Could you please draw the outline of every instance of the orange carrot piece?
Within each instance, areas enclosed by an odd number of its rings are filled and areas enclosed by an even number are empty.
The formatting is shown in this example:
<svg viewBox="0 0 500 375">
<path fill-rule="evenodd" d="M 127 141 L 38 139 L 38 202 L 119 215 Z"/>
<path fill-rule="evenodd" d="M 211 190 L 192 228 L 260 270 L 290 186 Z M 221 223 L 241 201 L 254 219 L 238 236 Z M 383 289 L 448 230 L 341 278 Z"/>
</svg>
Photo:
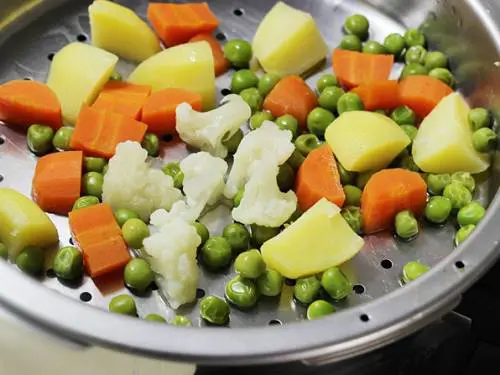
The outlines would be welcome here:
<svg viewBox="0 0 500 375">
<path fill-rule="evenodd" d="M 361 85 L 351 90 L 351 92 L 356 93 L 361 99 L 364 105 L 365 110 L 372 111 L 378 109 L 393 109 L 399 105 L 399 86 L 397 81 L 391 80 L 386 80 L 382 81 L 377 81 Z"/>
<path fill-rule="evenodd" d="M 230 61 L 226 59 L 222 48 L 219 42 L 212 34 L 208 33 L 203 33 L 197 35 L 189 40 L 189 42 L 195 42 L 204 41 L 208 42 L 212 50 L 214 61 L 215 75 L 219 76 L 227 72 L 231 66 Z"/>
<path fill-rule="evenodd" d="M 98 204 L 75 210 L 69 213 L 69 223 L 72 234 L 75 239 L 77 239 L 89 232 L 99 233 L 101 230 L 102 236 L 106 235 L 109 237 L 113 237 L 121 235 L 121 230 L 117 223 L 110 205 L 103 203 Z M 102 232 L 105 227 L 106 233 Z"/>
<path fill-rule="evenodd" d="M 76 150 L 81 150 L 86 155 L 108 158 L 112 157 L 118 144 L 127 140 L 141 142 L 147 130 L 147 125 L 118 113 L 114 113 L 109 111 L 100 111 L 87 106 L 83 106 L 81 111 L 71 139 L 71 147 Z"/>
<path fill-rule="evenodd" d="M 263 106 L 264 109 L 271 112 L 276 117 L 288 114 L 294 116 L 298 121 L 301 127 L 305 129 L 308 113 L 318 106 L 317 98 L 315 94 L 300 76 L 287 76 L 278 82 L 265 99 Z"/>
<path fill-rule="evenodd" d="M 194 110 L 202 112 L 202 99 L 201 94 L 182 89 L 168 88 L 153 93 L 148 99 L 143 108 L 141 121 L 148 125 L 148 131 L 156 134 L 160 136 L 167 134 L 172 134 L 176 133 L 176 109 L 179 104 L 186 102 L 190 104 Z"/>
<path fill-rule="evenodd" d="M 388 79 L 391 72 L 394 61 L 394 55 L 379 55 L 363 53 L 353 51 L 338 49 L 334 49 L 332 59 L 334 72 L 341 84 L 347 89 L 351 89 L 360 85 Z"/>
<path fill-rule="evenodd" d="M 52 90 L 44 84 L 36 81 L 16 80 L 0 85 L 0 120 L 11 126 L 26 129 L 33 124 L 40 124 L 49 126 L 55 129 L 61 128 L 62 124 L 61 106 L 58 99 Z"/>
<path fill-rule="evenodd" d="M 417 216 L 421 214 L 425 207 L 427 196 L 427 187 L 425 181 L 418 173 L 403 169 L 398 168 L 394 169 L 386 169 L 373 174 L 366 185 L 363 191 L 361 201 L 361 207 L 363 219 L 364 233 L 369 234 L 392 227 L 395 216 L 400 212 L 406 210 L 410 210 Z"/>
<path fill-rule="evenodd" d="M 298 200 L 299 208 L 304 212 L 314 205 L 320 199 L 325 198 L 334 203 L 339 207 L 343 206 L 345 199 L 345 195 L 340 181 L 340 177 L 336 162 L 332 152 L 328 145 L 324 145 L 307 154 L 308 155 L 297 172 L 295 190 Z"/>
<path fill-rule="evenodd" d="M 44 211 L 52 213 L 65 215 L 71 210 L 74 203 L 80 196 L 83 156 L 82 151 L 67 151 L 50 154 L 42 157 L 38 161 L 35 170 L 32 186 L 32 192 L 34 200 Z"/>
<path fill-rule="evenodd" d="M 188 42 L 192 38 L 198 34 L 203 33 L 211 33 L 218 27 L 219 21 L 211 11 L 207 3 L 188 3 L 184 4 L 164 3 L 149 3 L 147 16 L 153 27 L 163 43 L 167 46 L 172 46 Z"/>
<path fill-rule="evenodd" d="M 124 240 L 120 237 L 115 237 L 111 238 L 106 238 L 101 242 L 90 243 L 83 246 L 79 244 L 83 253 L 84 265 L 87 273 L 93 278 L 100 277 L 102 276 L 124 268 L 131 258 Z"/>
<path fill-rule="evenodd" d="M 410 76 L 402 80 L 399 84 L 399 89 L 400 103 L 409 107 L 422 119 L 429 114 L 442 99 L 454 91 L 447 85 L 441 81 L 433 77 L 421 75 L 423 76 Z"/>
<path fill-rule="evenodd" d="M 143 107 L 148 98 L 151 93 L 151 89 L 149 86 L 132 84 L 130 83 L 118 81 L 109 81 L 104 87 L 97 98 L 92 107 L 97 110 L 107 110 L 115 113 L 119 113 L 136 120 L 140 119 Z"/>
</svg>

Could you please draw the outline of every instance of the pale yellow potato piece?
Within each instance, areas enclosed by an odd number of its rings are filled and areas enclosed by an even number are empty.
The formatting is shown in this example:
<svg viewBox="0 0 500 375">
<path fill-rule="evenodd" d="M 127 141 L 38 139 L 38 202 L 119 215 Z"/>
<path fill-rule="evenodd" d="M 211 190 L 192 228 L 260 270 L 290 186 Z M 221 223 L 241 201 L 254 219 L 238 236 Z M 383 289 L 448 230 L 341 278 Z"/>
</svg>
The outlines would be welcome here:
<svg viewBox="0 0 500 375">
<path fill-rule="evenodd" d="M 151 86 L 153 91 L 156 91 L 168 88 L 178 88 L 200 93 L 202 97 L 203 109 L 206 111 L 214 108 L 216 95 L 214 67 L 213 56 L 212 51 L 208 43 L 204 41 L 184 44 L 169 48 L 157 54 L 140 64 L 132 73 L 128 79 L 131 83 L 147 85 Z"/>
<path fill-rule="evenodd" d="M 274 269 L 286 277 L 293 279 L 317 273 L 331 267 L 340 265 L 355 256 L 364 245 L 364 240 L 353 231 L 340 213 L 340 208 L 333 203 L 323 198 L 307 211 L 296 221 L 284 230 L 280 234 L 264 243 L 261 248 L 262 256 L 268 267 Z"/>
<path fill-rule="evenodd" d="M 113 53 L 126 60 L 134 62 L 142 62 L 160 51 L 161 47 L 159 39 L 147 24 L 135 12 L 128 8 L 113 2 L 105 0 L 96 0 L 89 7 L 89 14 L 93 45 Z"/>
<path fill-rule="evenodd" d="M 66 123 L 75 124 L 83 104 L 92 104 L 104 85 L 109 79 L 115 68 L 118 61 L 117 56 L 101 49 L 87 44 L 75 42 L 68 45 L 61 49 L 54 57 L 50 69 L 47 84 L 55 93 L 61 103 L 63 118 Z"/>
<path fill-rule="evenodd" d="M 269 11 L 260 24 L 253 39 L 253 51 L 265 71 L 278 73 L 283 76 L 295 74 L 300 75 L 308 70 L 325 58 L 328 53 L 328 48 L 313 18 L 310 14 L 294 8 L 280 1 Z"/>
<path fill-rule="evenodd" d="M 472 173 L 479 173 L 488 169 L 490 164 L 488 155 L 479 153 L 474 149 L 472 141 L 472 131 L 469 126 L 467 118 L 470 108 L 461 95 L 455 92 L 445 97 L 423 121 L 420 126 L 412 147 L 412 154 L 415 162 L 424 172 L 435 173 L 451 173 L 461 171 Z"/>
<path fill-rule="evenodd" d="M 344 168 L 349 171 L 364 172 L 371 170 L 378 170 L 385 167 L 406 147 L 410 144 L 411 140 L 398 124 L 388 117 L 374 112 L 358 111 L 343 112 L 327 129 L 325 133 L 325 139 Z"/>
</svg>

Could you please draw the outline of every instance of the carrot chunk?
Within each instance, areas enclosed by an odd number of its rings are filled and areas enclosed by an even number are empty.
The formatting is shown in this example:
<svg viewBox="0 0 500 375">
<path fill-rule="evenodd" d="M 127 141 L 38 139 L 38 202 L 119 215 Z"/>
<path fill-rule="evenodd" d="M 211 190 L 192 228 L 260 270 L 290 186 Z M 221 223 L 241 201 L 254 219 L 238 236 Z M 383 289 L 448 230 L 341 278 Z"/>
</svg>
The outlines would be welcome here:
<svg viewBox="0 0 500 375">
<path fill-rule="evenodd" d="M 106 274 L 112 273 L 116 270 L 122 269 L 129 262 L 131 258 L 124 240 L 120 237 L 115 237 L 111 238 L 103 238 L 101 242 L 95 242 L 84 245 L 79 244 L 83 253 L 85 269 L 92 278 L 100 277 Z"/>
<path fill-rule="evenodd" d="M 378 109 L 393 109 L 399 105 L 399 86 L 397 81 L 391 80 L 384 80 L 382 81 L 376 81 L 369 83 L 363 84 L 351 90 L 351 92 L 356 93 L 361 99 L 364 105 L 365 110 L 372 111 Z"/>
<path fill-rule="evenodd" d="M 230 62 L 226 58 L 219 42 L 214 36 L 209 33 L 203 33 L 197 35 L 189 40 L 190 43 L 195 42 L 204 41 L 208 42 L 212 50 L 213 55 L 214 59 L 214 65 L 215 75 L 219 76 L 227 72 L 231 66 Z"/>
</svg>

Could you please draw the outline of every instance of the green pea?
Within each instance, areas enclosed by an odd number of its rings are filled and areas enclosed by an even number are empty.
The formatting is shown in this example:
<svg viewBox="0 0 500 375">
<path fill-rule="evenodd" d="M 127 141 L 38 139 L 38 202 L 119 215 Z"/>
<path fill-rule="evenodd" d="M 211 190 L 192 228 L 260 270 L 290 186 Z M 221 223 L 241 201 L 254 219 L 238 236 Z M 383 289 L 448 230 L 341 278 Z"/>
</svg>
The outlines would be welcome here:
<svg viewBox="0 0 500 375">
<path fill-rule="evenodd" d="M 421 32 L 417 29 L 410 29 L 405 32 L 404 37 L 406 45 L 409 48 L 413 46 L 425 46 L 426 44 L 426 39 L 423 33 Z"/>
<path fill-rule="evenodd" d="M 295 142 L 296 149 L 304 156 L 306 157 L 309 153 L 320 146 L 321 144 L 317 136 L 313 134 L 303 134 L 299 136 L 298 136 Z"/>
<path fill-rule="evenodd" d="M 222 139 L 222 143 L 227 149 L 227 150 L 230 154 L 234 154 L 237 150 L 244 136 L 243 130 L 239 129 L 231 136 L 230 137 L 228 132 Z"/>
<path fill-rule="evenodd" d="M 45 155 L 51 151 L 53 147 L 52 142 L 54 136 L 54 132 L 52 128 L 48 126 L 40 125 L 36 124 L 29 127 L 27 133 L 27 144 L 30 151 L 39 156 Z"/>
<path fill-rule="evenodd" d="M 264 296 L 273 297 L 278 296 L 281 292 L 283 285 L 284 279 L 282 275 L 276 271 L 271 269 L 266 269 L 263 273 L 256 281 L 257 288 L 259 293 Z"/>
<path fill-rule="evenodd" d="M 436 68 L 446 68 L 448 65 L 448 60 L 447 56 L 443 53 L 439 51 L 429 51 L 426 55 L 424 61 L 424 66 L 430 71 Z"/>
<path fill-rule="evenodd" d="M 402 280 L 404 284 L 408 284 L 407 283 L 416 279 L 428 271 L 429 271 L 430 267 L 418 261 L 410 261 L 403 267 L 402 276 Z"/>
<path fill-rule="evenodd" d="M 54 258 L 53 263 L 53 269 L 57 277 L 64 280 L 77 280 L 82 277 L 83 269 L 83 257 L 81 251 L 75 247 L 71 246 L 67 246 L 62 248 L 58 250 Z"/>
<path fill-rule="evenodd" d="M 337 161 L 337 167 L 339 172 L 340 178 L 342 185 L 351 185 L 355 183 L 356 179 L 356 172 L 347 171 L 343 166 L 342 164 Z"/>
<path fill-rule="evenodd" d="M 149 264 L 146 260 L 139 258 L 134 258 L 128 262 L 124 270 L 124 281 L 127 286 L 133 290 L 142 293 L 147 289 L 154 279 L 154 274 Z"/>
<path fill-rule="evenodd" d="M 248 104 L 251 109 L 252 113 L 256 113 L 262 109 L 263 99 L 257 88 L 253 87 L 243 89 L 240 93 L 241 98 Z"/>
<path fill-rule="evenodd" d="M 15 260 L 16 264 L 20 270 L 31 276 L 39 276 L 43 273 L 44 267 L 45 255 L 42 249 L 37 247 L 26 247 L 20 252 L 18 254 Z"/>
<path fill-rule="evenodd" d="M 294 296 L 297 300 L 303 304 L 309 304 L 313 302 L 317 297 L 319 293 L 321 288 L 321 284 L 319 280 L 314 276 L 309 276 L 311 277 L 299 278 L 294 286 Z"/>
<path fill-rule="evenodd" d="M 472 195 L 470 191 L 463 184 L 459 182 L 453 181 L 448 185 L 444 188 L 443 195 L 449 199 L 452 203 L 453 209 L 458 210 L 470 203 L 472 200 Z"/>
<path fill-rule="evenodd" d="M 352 34 L 358 36 L 361 40 L 365 40 L 368 36 L 369 28 L 369 23 L 368 19 L 364 16 L 359 14 L 355 14 L 346 18 L 343 26 L 344 30 L 347 34 Z"/>
<path fill-rule="evenodd" d="M 325 88 L 329 87 L 338 86 L 338 82 L 336 77 L 332 74 L 325 74 L 319 78 L 316 84 L 317 90 L 320 95 L 324 90 Z"/>
<path fill-rule="evenodd" d="M 98 198 L 94 196 L 82 196 L 76 200 L 72 208 L 72 210 L 76 210 L 82 208 L 88 207 L 94 205 L 99 204 L 100 202 L 99 198 Z"/>
<path fill-rule="evenodd" d="M 139 215 L 135 212 L 132 210 L 125 208 L 119 208 L 121 209 L 117 209 L 114 213 L 115 218 L 121 229 L 127 220 L 134 218 L 139 220 Z"/>
<path fill-rule="evenodd" d="M 425 59 L 427 54 L 427 50 L 424 47 L 420 46 L 413 46 L 408 49 L 405 54 L 405 63 L 408 64 L 413 63 L 424 64 Z"/>
<path fill-rule="evenodd" d="M 338 267 L 332 267 L 324 271 L 321 277 L 321 285 L 325 290 L 333 299 L 337 300 L 341 300 L 347 297 L 351 290 L 352 286 L 350 282 Z"/>
<path fill-rule="evenodd" d="M 230 263 L 232 256 L 232 250 L 230 244 L 225 237 L 220 236 L 216 236 L 208 239 L 205 243 L 201 249 L 202 260 L 205 265 L 211 268 L 222 268 L 226 266 Z"/>
<path fill-rule="evenodd" d="M 233 223 L 226 226 L 223 231 L 223 236 L 227 241 L 230 246 L 233 253 L 237 254 L 243 251 L 248 249 L 249 244 L 250 240 L 250 233 L 243 224 L 237 223 Z"/>
<path fill-rule="evenodd" d="M 83 162 L 83 168 L 85 172 L 95 172 L 102 173 L 104 168 L 107 164 L 106 160 L 104 158 L 96 157 L 84 157 Z"/>
<path fill-rule="evenodd" d="M 255 279 L 262 275 L 265 270 L 266 266 L 264 262 L 260 252 L 256 249 L 252 249 L 241 253 L 237 257 L 234 264 L 235 271 L 239 274 L 244 278 Z"/>
<path fill-rule="evenodd" d="M 332 112 L 320 107 L 317 107 L 310 112 L 307 117 L 307 125 L 309 132 L 315 135 L 320 138 L 324 137 L 325 132 L 327 127 L 334 121 L 335 117 Z"/>
<path fill-rule="evenodd" d="M 426 75 L 428 74 L 428 70 L 423 65 L 418 63 L 413 62 L 404 66 L 404 67 L 401 74 L 401 79 L 403 79 L 409 76 L 418 75 Z"/>
<path fill-rule="evenodd" d="M 258 128 L 262 125 L 264 121 L 272 121 L 274 120 L 274 116 L 269 112 L 265 111 L 260 111 L 255 113 L 251 116 L 251 117 L 249 121 L 249 125 L 252 130 L 254 130 Z"/>
<path fill-rule="evenodd" d="M 146 320 L 154 322 L 162 323 L 166 323 L 165 317 L 164 319 L 161 315 L 155 314 L 149 314 L 143 318 Z"/>
<path fill-rule="evenodd" d="M 405 125 L 401 125 L 401 129 L 406 133 L 412 142 L 416 138 L 418 131 L 418 130 L 415 126 L 411 125 L 403 124 Z"/>
<path fill-rule="evenodd" d="M 192 326 L 192 323 L 190 319 L 184 316 L 176 315 L 176 316 L 170 323 L 171 325 L 178 326 L 183 326 L 187 327 L 188 326 Z"/>
<path fill-rule="evenodd" d="M 71 150 L 71 145 L 70 147 L 71 140 L 74 130 L 74 128 L 70 126 L 63 126 L 57 130 L 52 140 L 53 145 L 57 150 L 66 151 Z"/>
<path fill-rule="evenodd" d="M 476 225 L 482 220 L 485 215 L 485 208 L 478 202 L 473 201 L 460 209 L 458 212 L 457 217 L 458 224 L 462 227 L 469 225 Z"/>
<path fill-rule="evenodd" d="M 201 243 L 200 246 L 203 246 L 209 238 L 210 236 L 209 230 L 208 229 L 205 225 L 198 221 L 194 221 L 196 222 L 192 223 L 201 239 Z"/>
<path fill-rule="evenodd" d="M 357 94 L 348 92 L 350 93 L 346 93 L 339 98 L 337 104 L 337 110 L 340 116 L 343 112 L 353 111 L 360 111 L 364 110 L 364 105 L 360 98 Z"/>
<path fill-rule="evenodd" d="M 281 79 L 280 75 L 276 73 L 267 73 L 264 75 L 259 79 L 258 88 L 259 93 L 264 97 L 268 95 L 275 86 Z"/>
<path fill-rule="evenodd" d="M 170 176 L 173 180 L 174 184 L 174 188 L 175 187 L 179 189 L 183 187 L 184 174 L 182 170 L 181 170 L 179 162 L 170 162 L 161 168 L 164 174 Z"/>
<path fill-rule="evenodd" d="M 116 296 L 110 301 L 109 306 L 109 311 L 114 313 L 132 316 L 137 316 L 137 311 L 136 304 L 134 300 L 130 295 L 126 294 L 122 294 L 117 296 Z"/>
<path fill-rule="evenodd" d="M 434 196 L 429 199 L 424 211 L 425 217 L 429 222 L 437 224 L 441 224 L 445 222 L 448 218 L 452 210 L 452 205 L 451 201 L 447 198 L 442 196 Z"/>
<path fill-rule="evenodd" d="M 464 185 L 471 193 L 474 192 L 475 188 L 475 180 L 469 172 L 456 172 L 451 175 L 451 182 L 458 182 Z"/>
<path fill-rule="evenodd" d="M 82 193 L 85 195 L 89 195 L 101 198 L 102 194 L 103 184 L 104 180 L 102 174 L 97 172 L 88 172 L 83 175 L 82 182 Z"/>
<path fill-rule="evenodd" d="M 412 156 L 409 155 L 402 158 L 400 164 L 401 168 L 409 170 L 414 172 L 418 172 L 421 170 L 415 162 Z"/>
<path fill-rule="evenodd" d="M 384 40 L 384 46 L 387 51 L 397 57 L 401 55 L 405 47 L 405 41 L 403 36 L 397 33 L 392 33 L 387 36 Z"/>
<path fill-rule="evenodd" d="M 442 194 L 443 191 L 446 186 L 451 183 L 451 175 L 449 174 L 428 174 L 427 177 L 427 184 L 428 192 L 433 195 L 438 195 Z"/>
<path fill-rule="evenodd" d="M 257 87 L 259 80 L 257 76 L 251 71 L 247 69 L 241 69 L 243 70 L 236 71 L 233 75 L 231 81 L 231 91 L 236 94 L 240 93 L 244 90 L 248 88 L 253 88 Z"/>
<path fill-rule="evenodd" d="M 203 298 L 200 302 L 200 315 L 202 319 L 209 323 L 214 325 L 218 325 L 222 326 L 227 324 L 229 320 L 230 310 L 229 305 L 222 299 L 216 296 L 208 296 Z"/>
<path fill-rule="evenodd" d="M 294 116 L 287 114 L 284 115 L 279 117 L 275 120 L 276 125 L 282 130 L 290 130 L 292 133 L 292 139 L 295 139 L 297 137 L 299 130 L 299 125 L 297 120 Z"/>
<path fill-rule="evenodd" d="M 460 228 L 457 232 L 455 236 L 455 245 L 457 246 L 466 240 L 472 233 L 475 229 L 476 225 L 470 224 Z"/>
<path fill-rule="evenodd" d="M 486 153 L 491 151 L 496 148 L 497 142 L 497 135 L 492 129 L 488 128 L 480 128 L 474 132 L 472 137 L 473 145 L 476 150 L 481 153 Z"/>
<path fill-rule="evenodd" d="M 492 119 L 491 113 L 485 108 L 477 107 L 479 108 L 474 108 L 469 111 L 468 117 L 468 121 L 471 128 L 474 131 L 478 130 L 482 128 L 487 128 L 491 127 Z"/>
<path fill-rule="evenodd" d="M 296 149 L 295 149 L 290 157 L 287 161 L 286 164 L 290 165 L 295 171 L 297 171 L 305 160 L 305 158 L 302 153 L 301 153 Z"/>
<path fill-rule="evenodd" d="M 294 188 L 295 182 L 295 173 L 292 167 L 286 163 L 285 163 L 280 166 L 279 171 L 277 177 L 277 182 L 279 187 L 282 192 L 286 192 Z"/>
<path fill-rule="evenodd" d="M 365 172 L 359 173 L 356 178 L 356 186 L 363 190 L 366 185 L 373 174 L 374 174 L 378 171 L 367 171 Z"/>
<path fill-rule="evenodd" d="M 0 258 L 7 259 L 8 255 L 8 250 L 5 244 L 1 242 L 0 243 Z"/>
<path fill-rule="evenodd" d="M 395 218 L 395 226 L 396 234 L 401 238 L 407 240 L 413 239 L 418 234 L 419 230 L 418 223 L 416 219 L 411 211 L 406 210 L 398 213 Z"/>
<path fill-rule="evenodd" d="M 103 169 L 102 172 L 103 176 L 107 173 L 109 166 L 110 165 L 106 164 Z"/>
<path fill-rule="evenodd" d="M 410 108 L 407 106 L 402 106 L 398 107 L 391 112 L 391 119 L 400 125 L 415 125 L 416 123 L 416 115 L 414 111 Z"/>
<path fill-rule="evenodd" d="M 258 299 L 258 293 L 257 288 L 253 280 L 247 279 L 239 275 L 237 275 L 226 284 L 225 291 L 225 296 L 228 301 L 232 304 L 241 308 L 246 309 L 253 307 L 257 303 Z"/>
<path fill-rule="evenodd" d="M 243 68 L 248 66 L 253 54 L 252 47 L 250 43 L 244 40 L 240 39 L 235 39 L 227 42 L 223 49 L 226 59 L 230 61 L 232 65 L 239 68 Z"/>
<path fill-rule="evenodd" d="M 356 206 L 346 206 L 341 209 L 341 214 L 346 222 L 347 222 L 354 232 L 358 234 L 362 234 L 363 225 L 363 221 L 360 208 Z"/>
<path fill-rule="evenodd" d="M 243 189 L 239 189 L 236 195 L 234 196 L 233 201 L 233 205 L 234 207 L 238 207 L 240 205 L 241 201 L 243 198 L 244 193 L 244 189 L 242 188 Z"/>
<path fill-rule="evenodd" d="M 312 320 L 324 317 L 325 316 L 329 315 L 335 312 L 336 310 L 334 306 L 328 302 L 324 300 L 316 300 L 309 305 L 306 312 L 306 316 L 308 320 Z"/>
<path fill-rule="evenodd" d="M 374 54 L 386 54 L 387 52 L 383 44 L 373 40 L 368 40 L 368 41 L 364 43 L 362 50 L 363 53 Z"/>
<path fill-rule="evenodd" d="M 122 80 L 122 76 L 118 71 L 114 71 L 111 75 L 109 79 L 111 81 L 120 81 Z"/>
<path fill-rule="evenodd" d="M 152 157 L 156 157 L 159 155 L 160 149 L 160 141 L 157 135 L 152 133 L 146 133 L 142 141 L 141 146 L 147 151 L 148 155 Z"/>
<path fill-rule="evenodd" d="M 344 185 L 343 188 L 344 193 L 346 197 L 345 202 L 346 205 L 353 206 L 359 206 L 361 198 L 362 190 L 355 186 L 351 185 Z"/>
<path fill-rule="evenodd" d="M 143 240 L 151 234 L 148 227 L 141 219 L 135 218 L 131 218 L 124 223 L 122 227 L 122 232 L 124 239 L 128 246 L 134 249 L 138 249 L 142 248 L 143 244 Z"/>
<path fill-rule="evenodd" d="M 347 50 L 361 52 L 362 50 L 362 42 L 360 38 L 358 36 L 350 34 L 351 35 L 345 35 L 341 40 L 339 47 L 344 50 Z"/>
<path fill-rule="evenodd" d="M 251 227 L 252 242 L 256 247 L 260 247 L 263 243 L 279 234 L 280 230 L 280 228 L 274 228 L 252 224 Z"/>
<path fill-rule="evenodd" d="M 332 86 L 324 89 L 318 98 L 318 102 L 321 107 L 326 109 L 332 112 L 336 112 L 338 104 L 339 99 L 346 93 L 342 88 L 336 86 Z"/>
<path fill-rule="evenodd" d="M 429 76 L 437 79 L 441 81 L 452 88 L 455 86 L 455 79 L 452 73 L 448 69 L 444 68 L 435 68 L 431 70 L 430 70 L 428 74 Z"/>
</svg>

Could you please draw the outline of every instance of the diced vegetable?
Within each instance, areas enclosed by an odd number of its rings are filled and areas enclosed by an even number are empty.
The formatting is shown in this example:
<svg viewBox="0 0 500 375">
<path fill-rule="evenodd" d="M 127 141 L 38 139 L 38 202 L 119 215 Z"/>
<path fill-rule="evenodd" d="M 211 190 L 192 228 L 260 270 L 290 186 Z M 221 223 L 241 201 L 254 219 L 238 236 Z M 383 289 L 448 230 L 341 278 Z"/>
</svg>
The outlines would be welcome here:
<svg viewBox="0 0 500 375">
<path fill-rule="evenodd" d="M 320 272 L 328 268 L 341 264 L 350 259 L 360 251 L 364 244 L 364 240 L 355 233 L 343 218 L 338 207 L 326 199 L 322 199 L 275 237 L 265 242 L 261 248 L 262 255 L 268 267 L 274 269 L 286 277 L 294 279 Z"/>
<path fill-rule="evenodd" d="M 203 33 L 195 36 L 188 41 L 193 42 L 205 41 L 211 46 L 214 62 L 214 68 L 215 76 L 219 76 L 227 72 L 231 66 L 230 62 L 226 58 L 219 42 L 214 36 L 208 33 Z"/>
<path fill-rule="evenodd" d="M 395 217 L 399 212 L 407 210 L 411 211 L 415 216 L 419 216 L 423 211 L 426 205 L 427 193 L 427 187 L 425 182 L 419 173 L 413 172 L 403 169 L 396 168 L 394 169 L 386 169 L 372 175 L 365 187 L 362 194 L 361 205 L 365 233 L 370 234 L 391 227 Z"/>
<path fill-rule="evenodd" d="M 214 62 L 212 51 L 209 44 L 205 41 L 199 41 L 201 42 L 189 43 L 167 49 L 146 60 L 137 67 L 128 78 L 129 82 L 137 84 L 147 85 L 152 87 L 153 92 L 168 88 L 176 88 L 183 89 L 198 93 L 203 97 L 203 110 L 211 110 L 215 105 L 215 85 Z M 163 5 L 174 5 L 172 4 L 160 4 Z"/>
<path fill-rule="evenodd" d="M 386 116 L 373 112 L 357 111 L 345 112 L 335 120 L 327 129 L 325 135 L 325 139 L 332 149 L 335 155 L 344 168 L 350 171 L 363 172 L 371 170 L 377 170 L 385 167 L 403 150 L 412 142 L 404 131 L 392 120 Z"/>
<path fill-rule="evenodd" d="M 27 247 L 32 246 L 43 248 L 57 244 L 59 240 L 57 229 L 48 216 L 32 201 L 29 198 L 14 190 L 9 188 L 0 188 L 0 242 L 5 245 L 11 258 L 15 259 L 16 255 L 23 249 Z"/>
<path fill-rule="evenodd" d="M 47 84 L 54 92 L 61 103 L 63 119 L 70 124 L 75 124 L 83 104 L 91 105 L 112 74 L 118 61 L 118 57 L 110 53 L 96 47 L 83 43 L 76 42 L 67 45 L 54 55 L 50 69 Z"/>
<path fill-rule="evenodd" d="M 80 114 L 71 139 L 71 148 L 75 150 L 82 150 L 87 155 L 108 158 L 112 157 L 115 153 L 116 146 L 121 142 L 130 141 L 141 142 L 145 134 L 147 128 L 146 124 L 135 120 L 118 113 L 106 111 L 101 111 L 85 106 L 82 110 Z"/>
<path fill-rule="evenodd" d="M 313 18 L 310 14 L 292 7 L 279 0 L 260 23 L 253 40 L 253 50 L 255 55 L 266 72 L 278 73 L 283 76 L 292 74 L 299 75 L 307 71 L 325 58 L 328 52 L 328 48 Z M 307 53 L 304 53 L 304 48 L 307 48 Z"/>
<path fill-rule="evenodd" d="M 399 89 L 398 82 L 393 80 L 387 80 L 383 81 L 377 81 L 366 84 L 362 84 L 350 91 L 358 95 L 363 103 L 365 110 L 372 111 L 378 109 L 392 109 L 398 106 L 400 102 L 399 99 Z"/>
<path fill-rule="evenodd" d="M 263 105 L 264 109 L 272 113 L 276 117 L 288 114 L 292 115 L 298 120 L 301 127 L 305 129 L 308 113 L 318 106 L 318 100 L 313 90 L 307 85 L 303 79 L 297 76 L 287 76 L 278 82 L 271 91 L 266 98 Z"/>
<path fill-rule="evenodd" d="M 201 33 L 211 33 L 217 28 L 219 23 L 217 19 L 210 9 L 207 3 L 188 3 L 184 4 L 166 3 L 149 3 L 147 16 L 160 38 L 166 46 L 173 46 L 188 42 L 193 37 Z"/>
<path fill-rule="evenodd" d="M 422 119 L 426 117 L 436 106 L 442 99 L 454 91 L 447 85 L 435 78 L 421 75 L 407 77 L 400 82 L 399 89 L 400 103 L 409 107 Z"/>
<path fill-rule="evenodd" d="M 159 52 L 161 48 L 159 40 L 155 34 L 145 22 L 132 10 L 114 2 L 102 0 L 96 0 L 89 7 L 89 14 L 92 38 L 92 44 L 117 55 L 126 60 L 137 62 L 141 62 Z"/>
<path fill-rule="evenodd" d="M 57 97 L 53 91 L 44 84 L 35 81 L 16 80 L 0 85 L 0 120 L 11 126 L 26 129 L 33 124 L 42 124 L 57 129 L 62 126 L 61 106 Z"/>
<path fill-rule="evenodd" d="M 302 211 L 306 211 L 324 197 L 341 208 L 344 203 L 345 197 L 335 159 L 329 145 L 324 145 L 309 153 L 297 173 L 295 190 L 298 198 L 298 205 Z"/>
<path fill-rule="evenodd" d="M 448 173 L 460 171 L 474 173 L 478 173 L 487 169 L 490 165 L 488 157 L 477 152 L 474 148 L 472 142 L 472 131 L 469 126 L 467 117 L 470 109 L 462 96 L 458 93 L 453 93 L 442 100 L 421 124 L 416 137 L 413 142 L 412 153 L 415 162 L 424 172 L 437 173 Z"/>
<path fill-rule="evenodd" d="M 80 151 L 67 151 L 46 155 L 38 160 L 35 171 L 32 184 L 32 191 L 34 200 L 44 211 L 64 215 L 71 211 L 74 203 L 80 196 L 80 192 L 82 176 L 82 171 L 83 153 Z"/>
<path fill-rule="evenodd" d="M 332 57 L 333 65 L 333 69 L 338 80 L 346 89 L 350 89 L 360 85 L 388 79 L 394 62 L 394 55 L 369 54 L 339 49 L 335 49 Z"/>
<path fill-rule="evenodd" d="M 151 92 L 151 88 L 143 85 L 137 85 L 119 81 L 109 81 L 103 88 L 92 107 L 94 110 L 104 110 L 118 113 L 136 120 L 140 120 L 143 107 L 147 100 Z"/>
</svg>

